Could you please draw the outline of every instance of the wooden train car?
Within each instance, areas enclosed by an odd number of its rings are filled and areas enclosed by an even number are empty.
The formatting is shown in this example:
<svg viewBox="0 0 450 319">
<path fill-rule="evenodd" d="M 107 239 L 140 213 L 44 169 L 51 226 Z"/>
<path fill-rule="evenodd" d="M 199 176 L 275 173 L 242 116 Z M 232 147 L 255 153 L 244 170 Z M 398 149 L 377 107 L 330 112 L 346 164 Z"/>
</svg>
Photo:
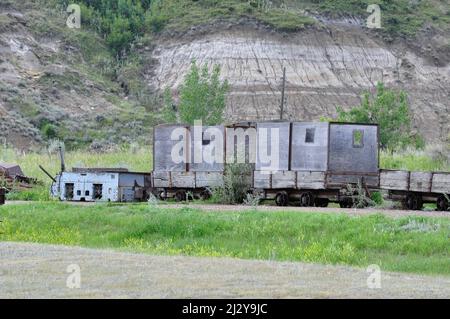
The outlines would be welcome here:
<svg viewBox="0 0 450 319">
<path fill-rule="evenodd" d="M 249 188 L 263 199 L 274 199 L 277 205 L 284 206 L 295 202 L 302 206 L 327 206 L 329 202 L 337 202 L 343 207 L 353 207 L 356 190 L 365 192 L 368 197 L 372 191 L 387 190 L 390 200 L 401 200 L 407 209 L 420 209 L 425 202 L 436 202 L 439 210 L 449 210 L 448 195 L 450 191 L 450 173 L 414 172 L 379 170 L 379 128 L 376 124 L 267 121 L 255 123 L 246 122 L 228 126 L 199 127 L 184 125 L 163 125 L 154 128 L 154 158 L 155 168 L 152 174 L 152 191 L 162 199 L 171 198 L 184 201 L 190 193 L 193 197 L 206 198 L 210 196 L 209 189 L 223 185 L 226 165 L 241 161 L 252 166 L 252 173 L 249 178 L 242 176 L 245 180 L 249 179 Z M 212 163 L 195 161 L 199 153 L 214 142 L 221 135 L 223 140 L 216 147 L 222 150 L 220 161 Z M 211 129 L 220 132 L 213 139 L 210 133 Z M 180 157 L 176 162 L 177 153 Z"/>
<path fill-rule="evenodd" d="M 437 210 L 444 211 L 448 210 L 449 206 L 450 180 L 450 173 L 442 172 L 416 172 L 397 170 L 380 170 L 380 188 L 384 190 L 388 190 L 388 197 L 393 200 L 401 201 L 405 208 L 412 210 L 418 210 L 422 209 L 424 203 L 437 203 Z"/>
<path fill-rule="evenodd" d="M 339 202 L 344 207 L 351 205 L 351 201 L 354 194 L 342 191 L 348 189 L 348 186 L 360 184 L 368 191 L 379 187 L 378 168 L 379 159 L 378 150 L 378 126 L 369 124 L 323 123 L 303 122 L 263 122 L 257 124 L 258 136 L 273 128 L 279 129 L 280 161 L 279 169 L 272 172 L 272 168 L 264 165 L 259 157 L 256 165 L 253 188 L 260 191 L 264 199 L 275 199 L 277 205 L 286 206 L 292 200 L 298 201 L 301 206 L 327 206 L 329 201 Z"/>
<path fill-rule="evenodd" d="M 238 162 L 241 157 L 243 162 L 250 163 L 252 151 L 257 146 L 249 141 L 252 139 L 245 135 L 252 130 L 256 131 L 254 122 L 243 122 L 227 126 L 210 126 L 200 127 L 184 125 L 161 125 L 154 128 L 154 169 L 152 173 L 152 179 L 153 193 L 162 199 L 174 198 L 180 201 L 186 199 L 188 195 L 203 199 L 208 198 L 211 194 L 211 189 L 223 185 L 224 172 L 226 163 Z M 211 160 L 206 158 L 209 153 L 216 158 Z"/>
<path fill-rule="evenodd" d="M 161 199 L 174 198 L 180 202 L 191 197 L 206 199 L 211 195 L 211 190 L 224 185 L 228 165 L 243 164 L 250 168 L 248 173 L 241 177 L 243 185 L 262 199 L 274 200 L 279 207 L 295 203 L 302 206 L 316 206 L 325 207 L 331 202 L 339 203 L 343 207 L 353 207 L 362 194 L 368 198 L 373 191 L 386 190 L 389 199 L 403 202 L 405 208 L 413 210 L 422 209 L 424 203 L 436 203 L 438 210 L 449 211 L 450 172 L 412 172 L 379 169 L 379 128 L 376 124 L 270 121 L 256 123 L 245 122 L 228 125 L 205 126 L 197 125 L 161 125 L 154 128 L 153 147 L 154 170 L 150 173 L 135 173 L 124 170 L 106 169 L 81 169 L 65 172 L 62 154 L 61 173 L 53 180 L 52 194 L 62 200 L 81 201 L 145 201 L 152 193 Z"/>
</svg>

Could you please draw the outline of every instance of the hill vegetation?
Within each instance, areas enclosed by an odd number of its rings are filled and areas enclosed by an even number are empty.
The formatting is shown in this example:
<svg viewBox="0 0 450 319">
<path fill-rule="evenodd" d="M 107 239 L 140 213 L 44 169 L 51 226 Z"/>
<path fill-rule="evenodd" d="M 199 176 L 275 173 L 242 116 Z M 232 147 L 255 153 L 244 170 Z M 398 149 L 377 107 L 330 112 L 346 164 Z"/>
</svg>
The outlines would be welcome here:
<svg viewBox="0 0 450 319">
<path fill-rule="evenodd" d="M 301 0 L 190 0 L 100 0 L 96 1 L 86 0 L 81 0 L 82 12 L 82 21 L 104 36 L 111 49 L 117 54 L 122 54 L 129 49 L 133 41 L 147 33 L 157 33 L 165 29 L 182 31 L 197 25 L 225 19 L 233 21 L 239 18 L 247 18 L 254 19 L 267 24 L 280 31 L 296 31 L 318 22 L 311 17 L 314 13 L 334 17 L 351 15 L 364 18 L 368 17 L 367 8 L 371 3 L 380 5 L 383 30 L 391 35 L 414 36 L 419 29 L 428 24 L 444 29 L 448 29 L 450 22 L 450 6 L 447 0 Z M 74 1 L 68 0 L 48 0 L 60 5 L 66 6 Z"/>
</svg>

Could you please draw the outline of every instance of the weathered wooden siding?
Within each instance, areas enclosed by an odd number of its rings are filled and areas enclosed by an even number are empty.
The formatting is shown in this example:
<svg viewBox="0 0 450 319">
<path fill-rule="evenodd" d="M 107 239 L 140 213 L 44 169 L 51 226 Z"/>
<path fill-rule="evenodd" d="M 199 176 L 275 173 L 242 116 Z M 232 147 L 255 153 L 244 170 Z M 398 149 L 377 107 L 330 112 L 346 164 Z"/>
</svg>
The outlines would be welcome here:
<svg viewBox="0 0 450 319">
<path fill-rule="evenodd" d="M 223 173 L 221 172 L 196 172 L 196 187 L 218 187 L 223 186 Z"/>
<path fill-rule="evenodd" d="M 281 122 L 276 121 L 272 122 L 265 122 L 257 123 L 257 144 L 258 152 L 257 150 L 256 170 L 272 170 L 285 171 L 289 170 L 289 155 L 290 149 L 289 145 L 290 137 L 290 122 Z M 263 155 L 270 157 L 275 156 L 278 163 L 268 163 L 260 156 Z M 264 145 L 261 144 L 261 138 L 265 137 L 268 144 Z M 274 139 L 273 143 L 276 148 L 272 150 L 272 134 Z M 268 152 L 264 151 L 265 148 Z M 277 138 L 275 134 L 279 136 Z"/>
<path fill-rule="evenodd" d="M 189 131 L 186 127 L 179 125 L 162 125 L 154 128 L 154 171 L 185 171 L 188 160 L 190 144 L 189 139 Z M 179 143 L 179 140 L 174 141 L 170 138 L 175 129 L 179 129 L 182 133 L 186 145 L 183 149 L 181 153 L 185 156 L 184 160 L 180 163 L 175 163 L 172 158 L 172 151 L 174 146 Z M 175 138 L 181 138 L 179 135 Z"/>
<path fill-rule="evenodd" d="M 402 190 L 407 191 L 409 186 L 409 171 L 391 170 L 380 170 L 380 188 L 388 190 Z"/>
<path fill-rule="evenodd" d="M 155 171 L 153 174 L 154 187 L 169 188 L 196 188 L 195 177 L 195 172 L 181 172 L 159 171 Z"/>
<path fill-rule="evenodd" d="M 225 134 L 224 126 L 203 126 L 201 130 L 192 126 L 190 128 L 190 135 L 191 139 L 190 144 L 191 153 L 190 155 L 191 163 L 189 169 L 190 171 L 203 172 L 220 172 L 224 170 L 225 152 L 224 138 Z M 207 161 L 205 157 L 205 153 L 211 153 L 220 155 L 220 159 L 219 159 L 213 163 Z M 201 157 L 201 162 L 197 163 Z M 195 158 L 197 153 L 197 159 Z"/>
<path fill-rule="evenodd" d="M 153 171 L 153 186 L 157 188 L 167 188 L 171 187 L 172 183 L 171 182 L 171 176 L 170 172 L 166 171 Z"/>
<path fill-rule="evenodd" d="M 450 194 L 450 173 L 434 173 L 432 181 L 432 192 L 437 193 L 446 194 Z"/>
<path fill-rule="evenodd" d="M 154 187 L 159 188 L 193 188 L 214 187 L 218 187 L 223 185 L 223 172 L 179 172 L 157 171 L 153 171 L 153 181 Z"/>
<path fill-rule="evenodd" d="M 443 193 L 450 194 L 450 173 L 415 172 L 388 170 L 380 170 L 380 187 L 383 189 L 392 190 L 409 191 L 427 193 Z"/>
<path fill-rule="evenodd" d="M 292 127 L 291 163 L 291 170 L 298 171 L 327 171 L 328 149 L 328 135 L 329 123 L 299 122 L 293 122 Z"/>
<path fill-rule="evenodd" d="M 432 173 L 428 172 L 411 172 L 410 175 L 410 191 L 423 192 L 431 192 Z"/>
<path fill-rule="evenodd" d="M 356 174 L 338 174 L 328 173 L 327 178 L 327 185 L 331 188 L 344 188 L 350 184 L 357 184 L 363 182 L 366 187 L 375 188 L 379 187 L 379 179 L 378 174 L 371 176 L 363 175 L 355 173 Z"/>
<path fill-rule="evenodd" d="M 195 188 L 196 186 L 195 172 L 171 172 L 172 183 L 172 187 L 179 188 Z"/>
<path fill-rule="evenodd" d="M 345 124 L 331 123 L 330 128 L 329 169 L 332 172 L 378 173 L 378 127 L 374 125 Z M 354 144 L 354 136 L 355 132 L 362 132 L 361 145 Z"/>
<path fill-rule="evenodd" d="M 324 172 L 304 171 L 300 171 L 298 172 L 297 173 L 297 188 L 300 189 L 313 189 L 318 190 L 325 189 L 326 187 L 326 173 Z"/>
<path fill-rule="evenodd" d="M 242 125 L 233 125 L 226 128 L 226 164 L 239 163 L 245 163 L 255 165 L 256 161 L 257 138 L 256 133 L 256 124 L 252 123 L 245 123 Z"/>
<path fill-rule="evenodd" d="M 254 171 L 254 187 L 261 189 L 287 189 L 296 187 L 296 173 L 292 171 L 280 171 L 271 173 L 264 171 Z"/>
</svg>

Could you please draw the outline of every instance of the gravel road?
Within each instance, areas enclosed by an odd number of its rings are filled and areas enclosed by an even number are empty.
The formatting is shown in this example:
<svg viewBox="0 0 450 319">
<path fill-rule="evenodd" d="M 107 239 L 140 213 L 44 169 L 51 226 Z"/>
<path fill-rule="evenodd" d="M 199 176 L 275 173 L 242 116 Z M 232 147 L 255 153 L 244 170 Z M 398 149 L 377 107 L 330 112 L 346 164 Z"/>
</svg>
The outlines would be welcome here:
<svg viewBox="0 0 450 319">
<path fill-rule="evenodd" d="M 424 276 L 381 271 L 381 289 L 369 289 L 367 283 L 369 274 L 366 270 L 352 267 L 283 262 L 245 260 L 225 258 L 201 258 L 178 256 L 157 256 L 125 253 L 108 250 L 97 250 L 74 247 L 4 242 L 0 244 L 0 298 L 450 298 L 450 277 L 436 276 Z M 66 284 L 68 277 L 67 267 L 74 264 L 79 265 L 81 278 L 80 288 L 69 289 Z"/>
</svg>

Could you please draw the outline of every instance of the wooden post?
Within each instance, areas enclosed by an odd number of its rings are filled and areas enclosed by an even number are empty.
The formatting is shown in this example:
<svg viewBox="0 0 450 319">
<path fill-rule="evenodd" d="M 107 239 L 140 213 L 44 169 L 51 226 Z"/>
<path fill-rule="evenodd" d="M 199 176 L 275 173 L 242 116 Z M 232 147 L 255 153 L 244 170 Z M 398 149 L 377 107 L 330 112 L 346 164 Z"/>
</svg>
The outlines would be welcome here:
<svg viewBox="0 0 450 319">
<path fill-rule="evenodd" d="M 280 116 L 280 120 L 283 120 L 284 107 L 285 99 L 285 91 L 286 73 L 286 67 L 284 67 L 283 70 L 283 81 L 282 85 L 281 100 Z"/>
<path fill-rule="evenodd" d="M 61 165 L 61 172 L 65 172 L 65 165 L 64 152 L 62 146 L 59 146 L 60 161 Z"/>
<path fill-rule="evenodd" d="M 1 188 L 0 186 L 0 205 L 4 205 L 5 204 L 6 194 L 6 190 L 5 188 Z"/>
</svg>

